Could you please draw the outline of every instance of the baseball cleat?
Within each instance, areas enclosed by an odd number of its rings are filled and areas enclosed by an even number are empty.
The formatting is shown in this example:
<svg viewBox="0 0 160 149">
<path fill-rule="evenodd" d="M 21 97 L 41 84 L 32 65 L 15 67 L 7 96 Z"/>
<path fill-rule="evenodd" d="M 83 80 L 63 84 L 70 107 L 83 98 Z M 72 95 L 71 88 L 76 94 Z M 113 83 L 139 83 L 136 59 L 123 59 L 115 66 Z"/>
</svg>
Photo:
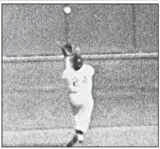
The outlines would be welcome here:
<svg viewBox="0 0 160 149">
<path fill-rule="evenodd" d="M 69 141 L 69 144 L 68 142 L 67 147 L 71 147 L 76 144 L 76 143 L 78 140 L 77 134 L 76 136 L 75 134 L 71 141 Z"/>
</svg>

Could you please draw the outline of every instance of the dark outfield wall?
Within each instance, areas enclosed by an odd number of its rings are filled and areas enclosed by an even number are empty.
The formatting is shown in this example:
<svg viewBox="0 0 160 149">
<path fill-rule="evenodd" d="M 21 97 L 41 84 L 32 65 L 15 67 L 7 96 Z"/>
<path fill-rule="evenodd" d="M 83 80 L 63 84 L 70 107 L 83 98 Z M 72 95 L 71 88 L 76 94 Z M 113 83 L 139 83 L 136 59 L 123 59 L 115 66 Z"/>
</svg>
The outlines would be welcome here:
<svg viewBox="0 0 160 149">
<path fill-rule="evenodd" d="M 137 45 L 136 46 L 138 50 L 136 51 L 151 52 L 158 52 L 159 50 L 158 44 L 159 36 L 159 16 L 158 14 L 159 10 L 159 6 L 157 5 L 136 5 L 136 40 Z"/>
<path fill-rule="evenodd" d="M 63 43 L 64 45 L 64 26 L 63 7 L 60 5 L 3 5 L 3 55 L 14 55 L 18 56 L 23 55 L 35 55 L 42 54 L 40 55 L 47 54 L 56 54 L 60 53 L 59 48 Z"/>
<path fill-rule="evenodd" d="M 96 60 L 88 61 L 95 69 L 95 75 L 93 81 L 93 94 L 95 102 L 95 106 L 92 117 L 91 127 L 136 126 L 145 125 L 158 125 L 158 60 L 152 59 L 148 60 L 148 59 L 143 60 L 135 60 L 99 61 Z M 69 105 L 67 93 L 67 89 L 61 77 L 63 69 L 63 65 L 61 61 L 55 62 L 25 63 L 3 64 L 3 126 L 4 130 L 26 129 L 65 128 L 72 127 L 73 122 L 71 109 Z"/>
<path fill-rule="evenodd" d="M 79 45 L 82 49 L 82 53 L 105 53 L 109 52 L 112 53 L 116 52 L 120 53 L 131 52 L 158 52 L 158 5 L 106 5 L 93 5 L 88 4 L 84 5 L 71 5 L 72 11 L 68 18 L 70 23 L 69 37 L 73 45 Z M 3 5 L 3 55 L 39 55 L 51 54 L 53 55 L 60 54 L 60 46 L 65 43 L 65 27 L 63 9 L 64 5 L 53 5 Z"/>
</svg>

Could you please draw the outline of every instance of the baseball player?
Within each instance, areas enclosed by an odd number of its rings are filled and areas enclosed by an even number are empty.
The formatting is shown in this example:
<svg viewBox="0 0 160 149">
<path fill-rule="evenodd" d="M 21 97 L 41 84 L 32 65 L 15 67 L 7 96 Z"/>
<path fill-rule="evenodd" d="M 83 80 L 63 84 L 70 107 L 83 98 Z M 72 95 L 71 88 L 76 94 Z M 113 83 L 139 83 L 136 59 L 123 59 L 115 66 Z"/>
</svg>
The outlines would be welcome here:
<svg viewBox="0 0 160 149">
<path fill-rule="evenodd" d="M 72 49 L 72 45 L 66 44 L 62 49 L 65 59 L 65 69 L 63 73 L 62 78 L 65 79 L 68 86 L 69 96 L 69 101 L 74 115 L 75 121 L 75 134 L 71 141 L 66 146 L 70 147 L 77 143 L 77 142 L 82 143 L 83 143 L 84 137 L 89 127 L 91 116 L 93 109 L 94 103 L 92 95 L 92 78 L 94 74 L 94 69 L 92 66 L 83 63 L 83 60 L 79 54 L 75 53 L 73 53 Z"/>
</svg>

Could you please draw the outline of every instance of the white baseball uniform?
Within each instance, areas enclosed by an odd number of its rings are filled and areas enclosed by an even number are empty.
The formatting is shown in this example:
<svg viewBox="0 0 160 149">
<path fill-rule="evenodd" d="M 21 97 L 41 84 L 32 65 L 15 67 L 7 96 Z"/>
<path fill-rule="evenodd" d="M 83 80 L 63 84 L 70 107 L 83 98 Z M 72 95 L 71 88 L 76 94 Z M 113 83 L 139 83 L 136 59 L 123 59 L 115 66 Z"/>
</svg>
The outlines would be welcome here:
<svg viewBox="0 0 160 149">
<path fill-rule="evenodd" d="M 68 88 L 69 90 L 70 104 L 72 108 L 74 116 L 75 116 L 75 129 L 83 131 L 85 134 L 89 126 L 89 125 L 94 104 L 94 103 L 92 95 L 92 78 L 94 74 L 94 68 L 91 66 L 87 64 L 83 64 L 83 65 L 79 70 L 75 71 L 73 68 L 69 67 L 66 65 L 66 69 L 64 70 L 62 78 L 67 80 Z M 66 60 L 66 64 L 67 63 L 68 60 Z"/>
</svg>

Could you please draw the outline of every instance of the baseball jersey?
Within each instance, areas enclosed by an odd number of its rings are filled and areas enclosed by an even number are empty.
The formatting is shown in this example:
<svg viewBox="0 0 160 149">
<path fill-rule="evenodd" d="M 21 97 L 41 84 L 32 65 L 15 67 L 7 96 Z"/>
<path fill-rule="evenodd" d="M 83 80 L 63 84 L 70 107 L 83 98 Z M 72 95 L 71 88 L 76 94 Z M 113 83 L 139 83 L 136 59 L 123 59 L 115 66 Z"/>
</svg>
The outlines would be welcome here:
<svg viewBox="0 0 160 149">
<path fill-rule="evenodd" d="M 94 74 L 94 68 L 91 66 L 87 64 L 83 64 L 83 65 L 79 70 L 75 71 L 73 68 L 69 67 L 68 67 L 64 70 L 62 78 L 67 80 L 68 90 L 69 88 L 69 93 L 82 94 L 80 93 L 84 94 L 84 93 L 86 94 L 91 93 L 92 89 L 92 78 Z"/>
</svg>

